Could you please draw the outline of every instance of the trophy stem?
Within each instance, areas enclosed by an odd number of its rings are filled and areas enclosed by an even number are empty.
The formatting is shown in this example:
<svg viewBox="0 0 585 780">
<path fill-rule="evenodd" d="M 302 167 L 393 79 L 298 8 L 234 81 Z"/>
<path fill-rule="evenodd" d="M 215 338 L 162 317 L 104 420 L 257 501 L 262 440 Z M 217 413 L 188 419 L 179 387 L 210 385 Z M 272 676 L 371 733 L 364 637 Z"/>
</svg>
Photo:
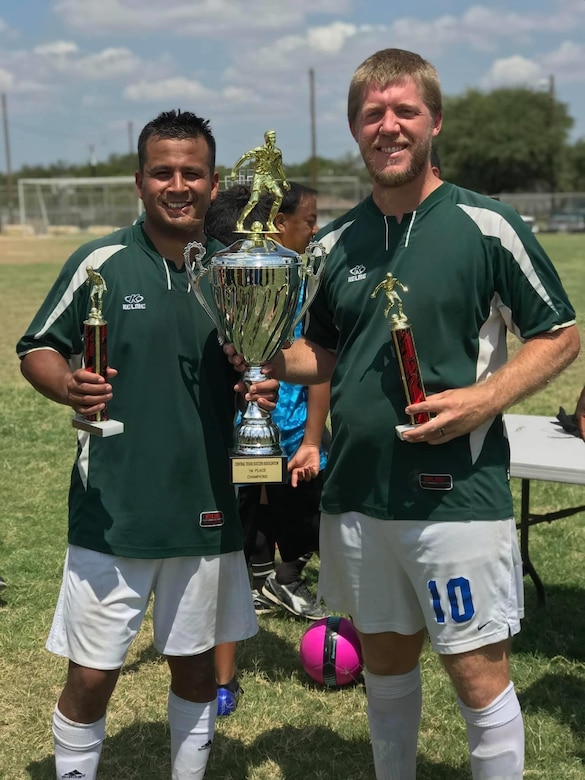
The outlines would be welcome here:
<svg viewBox="0 0 585 780">
<path fill-rule="evenodd" d="M 98 374 L 107 380 L 107 323 L 102 314 L 102 301 L 107 289 L 103 276 L 88 265 L 86 271 L 88 276 L 86 283 L 91 285 L 90 295 L 91 305 L 88 317 L 84 322 L 84 363 L 86 370 Z M 101 437 L 106 437 L 122 433 L 124 429 L 123 423 L 109 418 L 107 408 L 94 414 L 86 416 L 79 414 L 75 415 L 72 420 L 73 427 Z"/>
<path fill-rule="evenodd" d="M 256 402 L 250 401 L 247 405 L 240 422 L 236 427 L 233 454 L 241 455 L 281 456 L 280 439 L 280 431 L 271 418 L 270 413 L 260 408 Z M 243 375 L 243 379 L 248 389 L 253 384 L 258 384 L 266 380 L 267 376 L 261 372 L 261 366 L 249 366 Z"/>
</svg>

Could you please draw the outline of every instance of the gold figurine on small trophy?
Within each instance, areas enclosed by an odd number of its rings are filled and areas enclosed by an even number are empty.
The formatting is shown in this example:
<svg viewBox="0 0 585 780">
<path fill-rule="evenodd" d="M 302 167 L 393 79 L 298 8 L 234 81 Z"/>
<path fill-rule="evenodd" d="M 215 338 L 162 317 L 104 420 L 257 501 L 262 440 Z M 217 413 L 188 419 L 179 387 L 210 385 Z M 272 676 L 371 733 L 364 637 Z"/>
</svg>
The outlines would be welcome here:
<svg viewBox="0 0 585 780">
<path fill-rule="evenodd" d="M 384 314 L 387 319 L 390 311 L 396 302 L 398 313 L 392 315 L 391 322 L 397 323 L 407 319 L 404 314 L 402 300 L 395 288 L 398 285 L 404 292 L 408 292 L 408 288 L 402 284 L 399 280 L 394 278 L 392 273 L 389 272 L 383 281 L 379 283 L 373 292 L 370 297 L 375 298 L 378 292 L 383 288 L 388 302 Z"/>
<path fill-rule="evenodd" d="M 107 290 L 107 285 L 102 275 L 88 265 L 86 269 L 87 277 L 86 284 L 90 285 L 90 295 L 91 307 L 87 318 L 84 322 L 84 368 L 88 371 L 102 375 L 107 381 L 107 323 L 103 316 L 103 297 Z M 79 414 L 75 415 L 72 421 L 74 427 L 92 434 L 104 437 L 122 433 L 124 429 L 123 423 L 115 420 L 110 420 L 106 408 L 94 414 L 86 416 Z"/>
</svg>

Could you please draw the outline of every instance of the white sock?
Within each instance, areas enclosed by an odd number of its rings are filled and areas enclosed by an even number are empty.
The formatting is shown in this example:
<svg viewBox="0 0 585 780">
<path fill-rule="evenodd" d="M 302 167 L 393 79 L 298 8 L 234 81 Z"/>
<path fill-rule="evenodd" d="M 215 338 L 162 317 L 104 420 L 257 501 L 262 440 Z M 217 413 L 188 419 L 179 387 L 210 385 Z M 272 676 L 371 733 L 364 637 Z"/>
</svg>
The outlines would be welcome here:
<svg viewBox="0 0 585 780">
<path fill-rule="evenodd" d="M 54 748 L 56 768 L 56 776 L 58 780 L 67 777 L 77 777 L 81 780 L 95 780 L 105 734 L 105 716 L 93 723 L 87 724 L 78 723 L 67 719 L 56 706 L 53 717 Z"/>
<path fill-rule="evenodd" d="M 168 715 L 171 737 L 171 758 L 172 780 L 201 780 L 204 776 L 207 763 L 213 739 L 217 709 L 217 698 L 211 702 L 199 703 L 188 701 L 178 697 L 169 689 L 168 704 Z"/>
<path fill-rule="evenodd" d="M 364 675 L 368 704 L 367 710 L 374 761 L 376 780 L 415 780 L 417 745 L 421 714 L 422 696 L 420 668 L 417 664 L 415 669 L 405 675 L 376 675 L 364 670 Z"/>
<path fill-rule="evenodd" d="M 471 759 L 472 777 L 476 780 L 521 780 L 523 775 L 524 761 L 524 731 L 521 708 L 511 681 L 507 688 L 487 707 L 480 710 L 469 708 L 458 699 L 458 704 L 467 725 L 467 733 Z"/>
</svg>

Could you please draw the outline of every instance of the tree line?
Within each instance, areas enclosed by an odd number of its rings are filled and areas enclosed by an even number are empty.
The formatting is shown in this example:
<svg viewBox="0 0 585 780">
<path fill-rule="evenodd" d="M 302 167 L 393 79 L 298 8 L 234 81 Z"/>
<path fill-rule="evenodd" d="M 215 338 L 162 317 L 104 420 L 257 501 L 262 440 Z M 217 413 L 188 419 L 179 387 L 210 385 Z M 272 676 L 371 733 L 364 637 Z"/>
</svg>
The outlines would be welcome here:
<svg viewBox="0 0 585 780">
<path fill-rule="evenodd" d="M 471 89 L 460 96 L 445 97 L 443 128 L 437 140 L 443 178 L 468 188 L 488 194 L 523 192 L 585 191 L 585 138 L 570 144 L 569 133 L 574 123 L 566 105 L 547 93 L 525 88 L 502 88 L 487 92 Z M 104 161 L 74 165 L 61 160 L 48 166 L 23 166 L 12 178 L 32 178 L 114 176 L 133 175 L 137 167 L 137 156 L 133 154 L 112 154 Z M 318 177 L 355 175 L 365 182 L 369 180 L 359 154 L 349 154 L 337 159 L 317 158 L 315 163 L 310 158 L 299 164 L 286 164 L 288 178 L 310 178 L 314 169 Z M 220 178 L 228 175 L 231 169 L 218 164 Z M 6 184 L 6 176 L 0 173 L 0 187 Z"/>
</svg>

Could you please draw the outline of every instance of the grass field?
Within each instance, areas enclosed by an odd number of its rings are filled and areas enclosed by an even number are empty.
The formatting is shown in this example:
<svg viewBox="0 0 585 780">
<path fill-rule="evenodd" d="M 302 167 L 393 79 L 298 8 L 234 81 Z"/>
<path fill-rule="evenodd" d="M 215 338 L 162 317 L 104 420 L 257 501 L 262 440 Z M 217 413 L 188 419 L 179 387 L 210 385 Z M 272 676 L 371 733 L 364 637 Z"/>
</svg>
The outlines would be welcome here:
<svg viewBox="0 0 585 780">
<path fill-rule="evenodd" d="M 81 236 L 46 239 L 0 239 L 0 431 L 2 518 L 0 537 L 0 573 L 10 583 L 0 602 L 0 780 L 53 779 L 51 714 L 65 677 L 65 663 L 43 650 L 59 587 L 66 536 L 67 485 L 75 450 L 75 435 L 70 423 L 70 411 L 41 398 L 21 379 L 13 347 L 36 310 L 66 256 L 84 240 Z M 306 624 L 280 613 L 261 618 L 260 634 L 240 646 L 239 667 L 245 694 L 235 715 L 219 723 L 206 777 L 210 780 L 365 780 L 373 776 L 362 685 L 331 692 L 310 684 L 298 662 L 297 647 Z M 583 514 L 531 530 L 531 554 L 547 590 L 547 608 L 538 609 L 532 584 L 526 579 L 527 614 L 521 635 L 514 642 L 513 674 L 525 714 L 527 780 L 585 780 L 585 518 Z M 100 773 L 103 779 L 160 780 L 169 776 L 166 700 L 168 681 L 166 666 L 152 649 L 148 619 L 133 647 L 111 703 Z M 449 685 L 432 653 L 426 650 L 422 660 L 424 687 L 423 719 L 419 747 L 420 780 L 468 780 L 465 731 Z M 580 328 L 585 338 L 585 243 L 580 236 L 544 236 L 541 240 L 553 258 L 579 315 Z M 585 379 L 583 356 L 565 374 L 541 393 L 514 408 L 516 412 L 555 415 L 561 405 L 571 412 Z M 585 503 L 583 488 L 551 483 L 534 483 L 531 508 L 542 512 Z M 519 512 L 519 484 L 512 480 L 516 504 Z M 314 584 L 317 571 L 312 567 L 308 575 Z"/>
</svg>

